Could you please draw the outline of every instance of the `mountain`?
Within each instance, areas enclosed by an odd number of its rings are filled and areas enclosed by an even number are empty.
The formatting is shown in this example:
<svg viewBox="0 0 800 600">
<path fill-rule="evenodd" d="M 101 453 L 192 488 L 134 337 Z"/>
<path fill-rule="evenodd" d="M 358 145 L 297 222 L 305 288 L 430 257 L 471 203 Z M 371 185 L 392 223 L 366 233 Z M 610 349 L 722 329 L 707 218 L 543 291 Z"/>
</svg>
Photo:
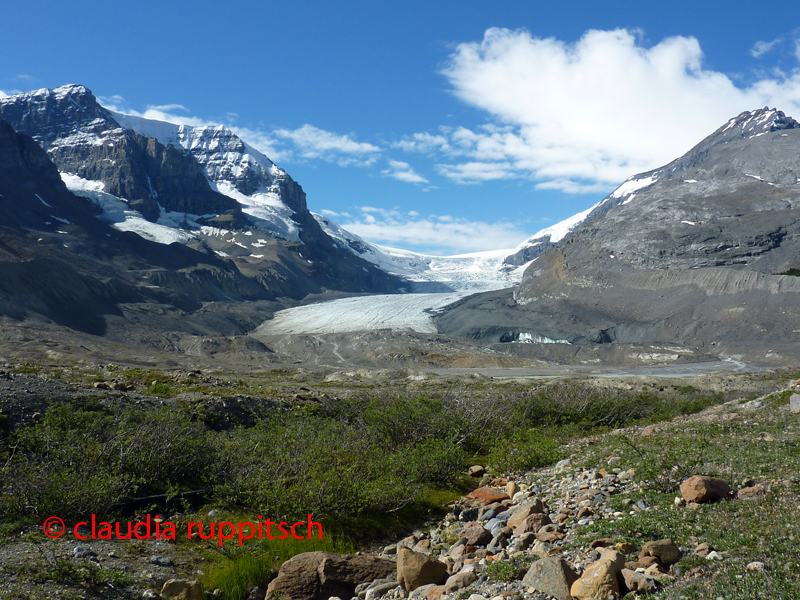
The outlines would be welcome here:
<svg viewBox="0 0 800 600">
<path fill-rule="evenodd" d="M 567 340 L 574 344 L 631 343 L 670 344 L 758 362 L 778 361 L 800 353 L 800 279 L 789 274 L 800 272 L 800 124 L 780 111 L 764 108 L 735 116 L 683 156 L 662 167 L 630 178 L 583 217 L 579 225 L 528 267 L 520 284 L 512 293 L 496 293 L 466 300 L 437 319 L 440 332 L 497 341 L 528 335 Z"/>
<path fill-rule="evenodd" d="M 472 293 L 513 287 L 519 283 L 528 261 L 519 265 L 509 262 L 509 257 L 520 253 L 520 248 L 509 250 L 505 249 L 446 256 L 429 255 L 371 243 L 348 231 L 325 216 L 314 214 L 322 229 L 342 248 L 374 264 L 386 272 L 402 277 L 408 282 L 405 291 L 435 293 L 464 292 Z"/>
<path fill-rule="evenodd" d="M 165 308 L 160 317 L 140 321 L 137 331 L 146 337 L 173 330 L 201 334 L 245 332 L 270 314 L 264 307 L 245 306 L 246 302 L 268 302 L 270 307 L 327 292 L 398 292 L 404 282 L 339 247 L 322 229 L 307 208 L 304 191 L 285 172 L 224 127 L 182 127 L 116 114 L 102 107 L 86 87 L 72 85 L 0 98 L 0 117 L 3 129 L 0 233 L 0 272 L 11 270 L 24 278 L 3 281 L 6 300 L 0 303 L 0 313 L 15 319 L 41 319 L 104 335 L 123 335 L 137 319 L 129 309 L 135 303 Z M 85 286 L 73 303 L 60 304 L 53 299 L 76 291 L 62 289 L 67 279 Z M 12 280 L 20 286 L 15 293 Z"/>
</svg>

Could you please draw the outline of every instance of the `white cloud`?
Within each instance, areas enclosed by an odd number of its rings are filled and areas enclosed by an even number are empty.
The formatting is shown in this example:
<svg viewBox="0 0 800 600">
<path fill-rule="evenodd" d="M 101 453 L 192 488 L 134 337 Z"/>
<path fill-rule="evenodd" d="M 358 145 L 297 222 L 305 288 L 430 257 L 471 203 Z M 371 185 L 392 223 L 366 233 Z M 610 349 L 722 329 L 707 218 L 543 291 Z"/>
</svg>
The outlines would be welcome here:
<svg viewBox="0 0 800 600">
<path fill-rule="evenodd" d="M 0 90 L 0 98 L 8 97 L 10 95 L 8 94 L 2 90 Z"/>
<path fill-rule="evenodd" d="M 348 135 L 341 135 L 318 128 L 309 124 L 306 124 L 296 130 L 280 129 L 273 131 L 272 135 L 285 140 L 290 140 L 303 158 L 312 159 L 320 159 L 330 162 L 335 162 L 343 166 L 355 165 L 360 166 L 367 166 L 373 164 L 381 152 L 381 148 L 371 144 L 362 142 L 357 142 Z"/>
<path fill-rule="evenodd" d="M 424 183 L 428 183 L 428 180 L 416 172 L 414 170 L 408 163 L 390 159 L 388 161 L 390 168 L 380 171 L 385 176 L 390 177 L 404 182 L 421 184 Z"/>
<path fill-rule="evenodd" d="M 508 162 L 499 163 L 485 162 L 469 162 L 460 164 L 450 165 L 446 164 L 436 165 L 440 174 L 458 183 L 477 183 L 483 181 L 512 178 L 515 176 L 514 167 Z"/>
<path fill-rule="evenodd" d="M 373 207 L 360 207 L 362 214 L 348 221 L 341 222 L 342 227 L 370 241 L 391 246 L 422 247 L 445 255 L 502 248 L 512 248 L 529 236 L 512 223 L 503 222 L 489 223 L 455 218 L 449 215 L 432 215 L 423 219 L 414 211 L 404 213 L 397 209 L 381 209 Z"/>
<path fill-rule="evenodd" d="M 769 42 L 760 40 L 756 42 L 751 49 L 750 54 L 757 59 L 771 51 L 774 47 L 783 41 L 782 38 L 778 38 Z"/>
<path fill-rule="evenodd" d="M 682 154 L 738 113 L 768 105 L 800 117 L 800 70 L 761 76 L 748 87 L 738 87 L 727 75 L 705 68 L 699 41 L 690 37 L 670 37 L 649 48 L 641 44 L 636 33 L 628 30 L 588 31 L 576 43 L 533 37 L 527 30 L 488 29 L 482 41 L 457 45 L 444 72 L 459 99 L 488 113 L 492 121 L 480 128 L 441 128 L 437 134 L 417 133 L 393 144 L 400 149 L 446 157 L 437 168 L 442 175 L 460 184 L 502 179 L 519 178 L 535 180 L 539 189 L 558 189 L 570 193 L 594 193 L 639 172 L 660 166 Z"/>
<path fill-rule="evenodd" d="M 795 56 L 799 62 L 800 60 L 800 39 L 796 39 L 794 42 L 795 46 L 794 50 Z"/>
</svg>

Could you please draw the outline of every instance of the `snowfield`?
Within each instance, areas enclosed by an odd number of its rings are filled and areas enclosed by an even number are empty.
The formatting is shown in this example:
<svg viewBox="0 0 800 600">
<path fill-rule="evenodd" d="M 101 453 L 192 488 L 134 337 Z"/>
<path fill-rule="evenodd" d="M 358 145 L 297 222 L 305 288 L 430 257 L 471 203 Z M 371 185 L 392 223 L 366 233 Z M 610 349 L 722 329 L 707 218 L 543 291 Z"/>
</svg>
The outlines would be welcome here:
<svg viewBox="0 0 800 600">
<path fill-rule="evenodd" d="M 431 318 L 431 313 L 469 295 L 465 293 L 443 293 L 441 294 L 412 294 L 367 296 L 341 299 L 278 311 L 273 319 L 265 322 L 255 331 L 257 335 L 316 334 L 339 333 L 383 329 L 398 329 L 435 334 L 437 330 Z"/>
</svg>

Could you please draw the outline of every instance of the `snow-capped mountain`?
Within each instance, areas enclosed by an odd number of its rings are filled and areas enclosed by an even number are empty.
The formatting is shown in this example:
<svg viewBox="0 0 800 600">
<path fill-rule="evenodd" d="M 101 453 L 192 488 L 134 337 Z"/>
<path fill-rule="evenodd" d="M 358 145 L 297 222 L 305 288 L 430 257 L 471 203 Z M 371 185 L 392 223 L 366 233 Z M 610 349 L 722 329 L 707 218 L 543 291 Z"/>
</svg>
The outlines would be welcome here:
<svg viewBox="0 0 800 600">
<path fill-rule="evenodd" d="M 132 232 L 148 240 L 164 244 L 178 243 L 232 262 L 239 271 L 262 282 L 266 288 L 294 298 L 326 290 L 395 293 L 403 283 L 373 265 L 339 248 L 322 230 L 307 208 L 305 192 L 287 173 L 224 126 L 186 127 L 115 113 L 101 106 L 89 89 L 76 84 L 0 98 L 0 118 L 9 122 L 17 131 L 29 135 L 45 150 L 60 172 L 63 181 L 71 191 L 94 202 L 99 218 L 119 231 Z"/>
<path fill-rule="evenodd" d="M 742 113 L 728 121 L 684 155 L 657 169 L 631 177 L 595 207 L 554 247 L 541 256 L 525 271 L 522 282 L 510 296 L 475 297 L 437 319 L 440 333 L 501 340 L 504 334 L 524 331 L 577 344 L 607 343 L 668 344 L 761 362 L 797 355 L 800 287 L 800 235 L 800 124 L 777 110 L 766 108 Z"/>
<path fill-rule="evenodd" d="M 405 278 L 410 284 L 408 291 L 419 292 L 475 292 L 509 288 L 519 283 L 526 264 L 519 266 L 510 266 L 505 262 L 507 256 L 515 250 L 504 249 L 449 256 L 435 256 L 371 243 L 348 231 L 327 217 L 313 214 L 324 231 L 341 247 L 374 264 L 385 271 Z"/>
</svg>

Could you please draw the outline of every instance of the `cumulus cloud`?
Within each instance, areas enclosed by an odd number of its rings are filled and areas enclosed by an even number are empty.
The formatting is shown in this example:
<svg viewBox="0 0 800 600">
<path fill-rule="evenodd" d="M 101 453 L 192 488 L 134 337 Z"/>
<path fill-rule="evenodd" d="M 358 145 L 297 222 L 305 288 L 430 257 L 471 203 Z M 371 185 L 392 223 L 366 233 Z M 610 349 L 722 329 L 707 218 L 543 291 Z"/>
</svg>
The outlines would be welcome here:
<svg viewBox="0 0 800 600">
<path fill-rule="evenodd" d="M 783 41 L 781 37 L 768 42 L 766 41 L 757 41 L 750 50 L 750 54 L 755 58 L 759 58 L 764 55 L 771 51 L 774 47 Z"/>
<path fill-rule="evenodd" d="M 593 193 L 619 182 L 636 173 L 655 168 L 682 154 L 729 119 L 743 111 L 769 105 L 800 116 L 800 70 L 761 77 L 747 87 L 739 87 L 726 75 L 705 67 L 700 43 L 693 37 L 672 36 L 648 48 L 640 42 L 636 32 L 622 29 L 611 31 L 588 31 L 575 43 L 532 36 L 527 30 L 487 29 L 482 41 L 458 44 L 443 72 L 458 99 L 489 114 L 490 123 L 478 128 L 443 128 L 435 134 L 419 133 L 406 137 L 395 145 L 402 150 L 448 157 L 438 167 L 440 174 L 458 183 L 476 183 L 493 179 L 526 178 L 536 181 L 539 188 L 558 189 L 571 193 Z"/>
<path fill-rule="evenodd" d="M 376 243 L 392 246 L 427 248 L 429 252 L 446 255 L 502 248 L 512 248 L 528 237 L 527 233 L 521 230 L 514 223 L 502 222 L 489 223 L 456 218 L 449 215 L 430 215 L 422 218 L 415 211 L 403 212 L 397 207 L 390 209 L 365 206 L 359 208 L 361 214 L 340 223 L 342 227 L 364 238 Z"/>
<path fill-rule="evenodd" d="M 428 183 L 427 179 L 418 173 L 406 162 L 388 159 L 389 168 L 381 171 L 384 176 L 390 177 L 404 182 L 420 184 Z"/>
</svg>

